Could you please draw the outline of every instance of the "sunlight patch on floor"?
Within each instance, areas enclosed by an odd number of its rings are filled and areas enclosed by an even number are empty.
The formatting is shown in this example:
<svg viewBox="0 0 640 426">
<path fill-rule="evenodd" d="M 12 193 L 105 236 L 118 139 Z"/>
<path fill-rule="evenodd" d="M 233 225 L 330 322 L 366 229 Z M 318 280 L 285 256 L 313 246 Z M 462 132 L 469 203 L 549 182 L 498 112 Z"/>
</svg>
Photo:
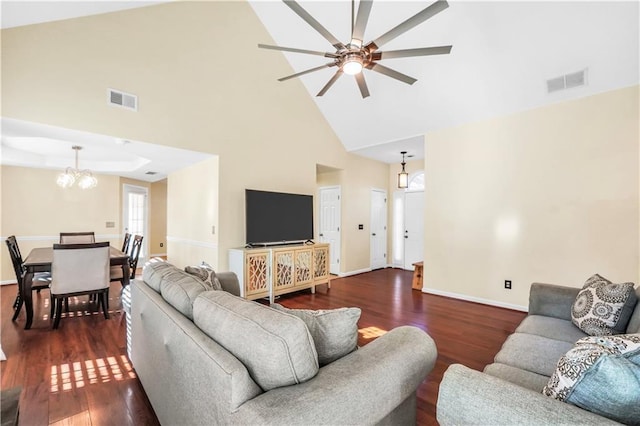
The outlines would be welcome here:
<svg viewBox="0 0 640 426">
<path fill-rule="evenodd" d="M 374 326 L 370 326 L 372 327 L 368 327 L 360 329 L 358 331 L 362 336 L 365 339 L 370 339 L 374 338 L 379 337 L 387 333 L 387 330 L 384 330 Z"/>
<path fill-rule="evenodd" d="M 50 392 L 54 393 L 70 391 L 74 389 L 79 389 L 89 385 L 137 378 L 130 363 L 125 355 L 119 355 L 74 362 L 51 366 L 50 383 Z"/>
</svg>

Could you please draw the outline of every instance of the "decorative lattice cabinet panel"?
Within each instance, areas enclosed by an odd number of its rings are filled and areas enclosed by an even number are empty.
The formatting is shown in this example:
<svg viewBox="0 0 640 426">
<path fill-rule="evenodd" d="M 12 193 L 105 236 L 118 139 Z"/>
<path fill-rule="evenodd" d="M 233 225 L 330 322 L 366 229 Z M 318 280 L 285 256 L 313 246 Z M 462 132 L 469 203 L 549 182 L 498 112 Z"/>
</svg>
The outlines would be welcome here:
<svg viewBox="0 0 640 426">
<path fill-rule="evenodd" d="M 230 270 L 236 273 L 242 287 L 241 296 L 250 299 L 269 297 L 272 303 L 274 296 L 304 289 L 310 289 L 314 294 L 316 285 L 323 284 L 329 285 L 329 245 L 322 243 L 311 245 L 290 245 L 265 248 L 248 248 L 230 249 L 229 254 L 229 262 Z"/>
<path fill-rule="evenodd" d="M 282 251 L 278 251 L 274 250 L 273 257 L 273 268 L 274 272 L 273 281 L 274 290 L 277 291 L 281 289 L 292 287 L 294 284 L 294 251 L 290 250 Z"/>
</svg>

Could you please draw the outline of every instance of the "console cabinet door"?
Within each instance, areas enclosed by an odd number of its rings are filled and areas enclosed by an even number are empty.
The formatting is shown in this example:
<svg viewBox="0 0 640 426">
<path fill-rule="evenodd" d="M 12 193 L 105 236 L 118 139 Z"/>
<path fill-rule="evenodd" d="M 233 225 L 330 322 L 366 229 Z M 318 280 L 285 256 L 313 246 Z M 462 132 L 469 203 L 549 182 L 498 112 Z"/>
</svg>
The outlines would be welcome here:
<svg viewBox="0 0 640 426">
<path fill-rule="evenodd" d="M 313 254 L 313 269 L 314 273 L 313 277 L 314 281 L 318 281 L 327 282 L 329 274 L 329 245 L 323 245 L 314 247 Z"/>
<path fill-rule="evenodd" d="M 273 255 L 273 271 L 274 275 L 273 277 L 274 293 L 281 289 L 289 288 L 294 286 L 294 250 L 288 250 L 284 251 L 274 250 Z"/>
<path fill-rule="evenodd" d="M 305 248 L 303 249 L 297 249 L 295 252 L 295 285 L 300 286 L 309 284 L 313 282 L 313 249 L 309 248 Z"/>
<path fill-rule="evenodd" d="M 245 257 L 245 297 L 248 297 L 260 294 L 268 294 L 269 290 L 269 256 L 270 252 L 268 251 L 256 251 L 246 252 Z"/>
</svg>

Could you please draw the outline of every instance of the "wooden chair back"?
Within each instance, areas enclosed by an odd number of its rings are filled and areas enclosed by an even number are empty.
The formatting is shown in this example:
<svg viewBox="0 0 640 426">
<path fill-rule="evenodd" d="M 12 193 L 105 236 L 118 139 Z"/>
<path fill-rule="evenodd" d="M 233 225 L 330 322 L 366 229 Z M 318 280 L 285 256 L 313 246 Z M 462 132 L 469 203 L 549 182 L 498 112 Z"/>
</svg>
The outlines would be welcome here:
<svg viewBox="0 0 640 426">
<path fill-rule="evenodd" d="M 127 232 L 128 233 L 125 233 L 123 241 L 122 249 L 121 251 L 126 254 L 128 253 L 130 244 L 131 234 Z"/>
<path fill-rule="evenodd" d="M 95 232 L 60 232 L 60 244 L 84 244 L 95 243 Z"/>
<path fill-rule="evenodd" d="M 142 244 L 143 239 L 143 235 L 135 235 L 132 245 L 130 257 L 130 270 L 131 274 L 130 278 L 135 279 L 136 272 L 137 266 Z"/>
<path fill-rule="evenodd" d="M 17 241 L 14 235 L 8 237 L 5 241 L 8 248 L 17 281 L 19 283 L 21 282 L 24 274 L 23 260 L 18 246 Z"/>
</svg>

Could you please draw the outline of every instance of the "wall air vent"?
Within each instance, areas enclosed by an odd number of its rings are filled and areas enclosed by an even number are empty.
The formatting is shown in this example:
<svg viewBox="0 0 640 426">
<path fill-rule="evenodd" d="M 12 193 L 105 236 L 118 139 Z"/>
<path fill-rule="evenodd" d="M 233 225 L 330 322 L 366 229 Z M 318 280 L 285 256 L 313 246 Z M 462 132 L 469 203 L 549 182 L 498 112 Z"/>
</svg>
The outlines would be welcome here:
<svg viewBox="0 0 640 426">
<path fill-rule="evenodd" d="M 547 89 L 548 93 L 551 93 L 567 89 L 583 86 L 587 84 L 587 69 L 582 70 L 547 80 Z"/>
<path fill-rule="evenodd" d="M 108 101 L 109 105 L 125 108 L 130 110 L 137 111 L 138 107 L 138 101 L 137 96 L 113 89 L 108 89 Z"/>
</svg>

